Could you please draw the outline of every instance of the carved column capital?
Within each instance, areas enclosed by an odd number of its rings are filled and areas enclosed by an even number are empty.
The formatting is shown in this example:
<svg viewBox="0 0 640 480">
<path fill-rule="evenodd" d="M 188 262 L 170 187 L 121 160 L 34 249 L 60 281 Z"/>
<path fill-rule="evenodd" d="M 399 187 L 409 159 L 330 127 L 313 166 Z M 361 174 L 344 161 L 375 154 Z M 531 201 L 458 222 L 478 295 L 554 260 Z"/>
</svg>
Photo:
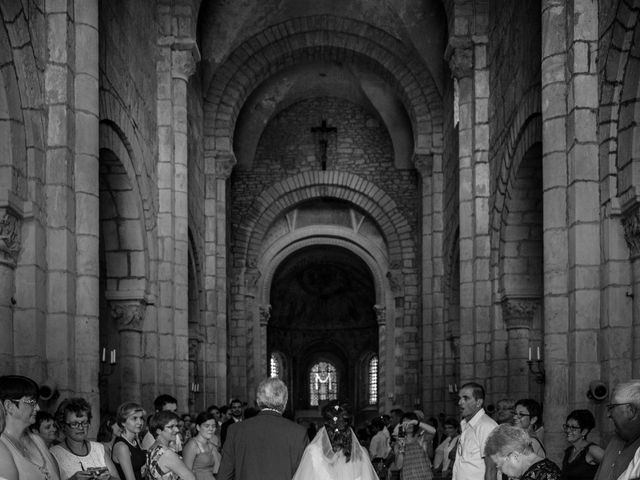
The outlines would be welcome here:
<svg viewBox="0 0 640 480">
<path fill-rule="evenodd" d="M 386 307 L 382 305 L 374 305 L 373 308 L 375 312 L 376 318 L 378 325 L 382 326 L 386 325 Z"/>
<path fill-rule="evenodd" d="M 514 297 L 505 297 L 502 302 L 503 317 L 507 330 L 516 329 L 530 329 L 532 325 L 534 313 L 541 303 L 539 297 L 522 297 L 516 296 Z"/>
<path fill-rule="evenodd" d="M 470 77 L 473 72 L 473 44 L 470 39 L 454 37 L 450 39 L 445 51 L 445 59 L 448 63 L 453 77 L 459 80 L 466 77 Z"/>
<path fill-rule="evenodd" d="M 146 306 L 146 302 L 142 299 L 137 300 L 110 300 L 108 301 L 113 319 L 117 322 L 117 328 L 119 332 L 128 331 L 132 331 L 141 332 L 144 318 L 144 314 Z"/>
<path fill-rule="evenodd" d="M 10 207 L 0 207 L 0 263 L 3 263 L 13 268 L 16 266 L 21 246 L 21 237 L 22 217 L 17 211 Z"/>
<path fill-rule="evenodd" d="M 424 178 L 428 177 L 432 174 L 433 166 L 433 154 L 421 154 L 415 153 L 413 157 L 413 162 L 416 169 L 423 179 Z"/>
<path fill-rule="evenodd" d="M 270 319 L 271 313 L 271 308 L 272 308 L 270 304 L 266 305 L 263 305 L 259 306 L 259 311 L 260 325 L 265 327 L 268 323 Z"/>
<path fill-rule="evenodd" d="M 237 162 L 235 155 L 231 152 L 217 152 L 215 155 L 215 167 L 216 177 L 227 180 L 231 174 L 233 168 Z"/>
<path fill-rule="evenodd" d="M 634 208 L 626 209 L 622 218 L 622 223 L 624 231 L 624 237 L 630 251 L 631 258 L 636 260 L 640 255 L 640 206 L 636 204 Z"/>
<path fill-rule="evenodd" d="M 196 66 L 200 59 L 200 55 L 196 44 L 191 42 L 186 42 L 184 43 L 178 43 L 173 45 L 171 58 L 172 64 L 172 77 L 187 81 L 196 72 Z"/>
</svg>

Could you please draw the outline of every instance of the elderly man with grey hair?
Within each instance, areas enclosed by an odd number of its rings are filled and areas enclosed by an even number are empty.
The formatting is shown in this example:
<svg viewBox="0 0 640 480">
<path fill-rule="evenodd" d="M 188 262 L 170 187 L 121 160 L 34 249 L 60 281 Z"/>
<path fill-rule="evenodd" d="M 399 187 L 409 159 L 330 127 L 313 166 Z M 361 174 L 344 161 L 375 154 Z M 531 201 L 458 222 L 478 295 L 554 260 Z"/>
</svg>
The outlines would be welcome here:
<svg viewBox="0 0 640 480">
<path fill-rule="evenodd" d="M 611 395 L 611 402 L 606 406 L 608 414 L 614 425 L 615 434 L 608 444 L 594 480 L 617 480 L 628 467 L 640 445 L 640 380 L 635 379 L 625 383 L 618 384 Z"/>
<path fill-rule="evenodd" d="M 287 386 L 278 378 L 272 377 L 264 380 L 257 386 L 256 404 L 261 410 L 259 414 L 229 427 L 226 441 L 223 448 L 220 468 L 216 476 L 216 480 L 291 480 L 296 470 L 309 441 L 306 428 L 282 417 L 288 398 Z"/>
</svg>

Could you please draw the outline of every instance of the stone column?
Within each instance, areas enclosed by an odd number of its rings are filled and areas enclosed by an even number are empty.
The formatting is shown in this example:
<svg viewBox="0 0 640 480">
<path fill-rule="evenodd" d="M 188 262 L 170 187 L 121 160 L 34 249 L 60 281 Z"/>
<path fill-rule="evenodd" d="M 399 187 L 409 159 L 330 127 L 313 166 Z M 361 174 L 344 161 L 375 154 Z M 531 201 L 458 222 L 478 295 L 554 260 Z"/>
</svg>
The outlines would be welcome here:
<svg viewBox="0 0 640 480">
<path fill-rule="evenodd" d="M 631 373 L 631 378 L 638 378 L 640 375 L 640 328 L 637 319 L 640 319 L 640 205 L 636 205 L 634 209 L 628 210 L 626 216 L 622 219 L 626 241 L 630 251 L 632 265 L 633 311 L 632 316 L 633 320 L 631 332 L 632 345 L 631 360 L 632 358 Z M 628 329 L 620 329 L 622 334 L 628 333 Z M 614 321 L 619 319 L 610 319 Z"/>
<path fill-rule="evenodd" d="M 391 368 L 387 367 L 393 363 L 388 357 L 389 353 L 393 351 L 393 345 L 388 347 L 387 329 L 386 320 L 386 307 L 382 305 L 374 305 L 373 307 L 378 325 L 379 347 L 378 360 L 378 388 L 379 396 L 378 407 L 380 412 L 389 412 L 393 405 L 392 397 L 388 395 L 394 393 L 394 376 Z"/>
<path fill-rule="evenodd" d="M 257 387 L 257 383 L 268 375 L 269 371 L 268 370 L 269 359 L 267 357 L 267 329 L 271 314 L 272 306 L 269 304 L 259 307 L 259 337 L 254 337 L 254 341 L 258 340 L 258 344 L 255 373 L 255 378 L 250 383 L 250 390 L 253 391 Z"/>
<path fill-rule="evenodd" d="M 117 323 L 117 328 L 120 338 L 120 347 L 116 359 L 119 371 L 120 393 L 120 399 L 142 403 L 141 387 L 142 383 L 142 325 L 146 304 L 143 299 L 108 299 L 112 317 Z"/>
<path fill-rule="evenodd" d="M 490 349 L 491 325 L 491 285 L 489 273 L 490 254 L 489 219 L 489 166 L 488 162 L 489 132 L 488 116 L 489 72 L 486 63 L 486 37 L 454 37 L 450 39 L 445 55 L 459 87 L 460 116 L 459 121 L 459 168 L 460 296 L 460 372 L 458 377 L 462 383 L 473 380 L 482 383 L 491 377 Z"/>
<path fill-rule="evenodd" d="M 540 303 L 539 298 L 527 297 L 514 297 L 506 296 L 502 302 L 503 318 L 508 334 L 508 392 L 508 396 L 515 399 L 524 398 L 530 398 L 529 391 L 529 374 L 527 362 L 529 353 L 530 335 L 534 314 Z"/>
<path fill-rule="evenodd" d="M 0 200 L 0 331 L 5 333 L 0 336 L 0 370 L 4 372 L 14 372 L 13 351 L 13 307 L 15 291 L 15 270 L 21 246 L 21 233 L 22 215 L 17 203 L 7 191 L 7 197 Z"/>
</svg>

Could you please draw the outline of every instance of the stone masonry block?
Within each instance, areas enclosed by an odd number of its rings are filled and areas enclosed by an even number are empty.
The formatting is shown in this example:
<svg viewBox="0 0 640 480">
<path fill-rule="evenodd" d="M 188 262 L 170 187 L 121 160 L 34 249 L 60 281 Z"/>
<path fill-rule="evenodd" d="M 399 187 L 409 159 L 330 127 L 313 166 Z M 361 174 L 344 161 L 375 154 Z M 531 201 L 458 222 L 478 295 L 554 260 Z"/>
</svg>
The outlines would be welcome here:
<svg viewBox="0 0 640 480">
<path fill-rule="evenodd" d="M 112 252 L 107 254 L 105 259 L 106 261 L 106 273 L 108 277 L 116 278 L 120 278 L 125 277 L 129 275 L 128 257 L 126 252 Z"/>
</svg>

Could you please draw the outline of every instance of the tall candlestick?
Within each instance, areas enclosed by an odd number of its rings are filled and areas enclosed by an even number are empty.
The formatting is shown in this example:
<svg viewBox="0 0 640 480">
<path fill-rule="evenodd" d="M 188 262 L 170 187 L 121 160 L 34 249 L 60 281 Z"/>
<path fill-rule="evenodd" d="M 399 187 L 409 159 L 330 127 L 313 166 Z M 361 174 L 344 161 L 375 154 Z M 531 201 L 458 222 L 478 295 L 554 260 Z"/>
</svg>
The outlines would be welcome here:
<svg viewBox="0 0 640 480">
<path fill-rule="evenodd" d="M 536 352 L 537 356 L 537 360 L 540 360 L 541 359 L 540 354 L 540 348 L 538 345 Z"/>
<path fill-rule="evenodd" d="M 528 361 L 531 361 L 532 359 L 532 350 L 530 346 L 528 349 Z"/>
<path fill-rule="evenodd" d="M 103 347 L 101 357 L 101 361 L 103 364 L 106 360 L 106 347 Z"/>
</svg>

